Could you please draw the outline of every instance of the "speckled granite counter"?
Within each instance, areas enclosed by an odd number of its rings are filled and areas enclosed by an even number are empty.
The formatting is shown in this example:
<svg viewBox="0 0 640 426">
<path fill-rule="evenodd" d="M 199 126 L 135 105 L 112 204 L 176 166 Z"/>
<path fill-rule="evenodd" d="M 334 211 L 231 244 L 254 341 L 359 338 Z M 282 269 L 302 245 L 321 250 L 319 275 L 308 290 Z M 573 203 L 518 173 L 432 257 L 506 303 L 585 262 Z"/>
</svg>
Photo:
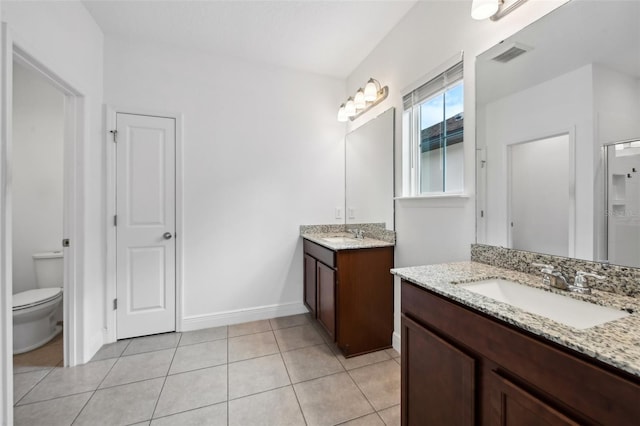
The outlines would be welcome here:
<svg viewBox="0 0 640 426">
<path fill-rule="evenodd" d="M 366 223 L 362 224 L 332 225 L 300 225 L 300 234 L 302 238 L 308 240 L 332 250 L 348 250 L 368 248 L 385 247 L 395 246 L 395 232 L 386 229 L 384 223 Z M 365 238 L 359 239 L 355 239 L 353 234 L 348 231 L 351 229 L 357 229 L 363 232 Z"/>
<path fill-rule="evenodd" d="M 366 237 L 362 239 L 355 239 L 352 234 L 340 232 L 329 232 L 327 233 L 306 233 L 300 234 L 303 238 L 323 246 L 332 250 L 347 250 L 368 248 L 385 247 L 394 246 L 394 243 L 377 239 Z M 329 241 L 324 238 L 337 238 L 343 237 L 345 241 Z"/>
<path fill-rule="evenodd" d="M 552 289 L 550 291 L 598 304 L 623 309 L 630 309 L 634 312 L 627 317 L 583 330 L 576 329 L 477 294 L 455 285 L 461 283 L 493 278 L 503 278 L 540 288 L 549 289 L 542 284 L 541 277 L 476 262 L 457 262 L 444 264 L 391 269 L 392 273 L 408 281 L 518 327 L 632 374 L 640 377 L 640 299 L 602 291 L 594 290 L 592 295 L 583 295 Z"/>
</svg>

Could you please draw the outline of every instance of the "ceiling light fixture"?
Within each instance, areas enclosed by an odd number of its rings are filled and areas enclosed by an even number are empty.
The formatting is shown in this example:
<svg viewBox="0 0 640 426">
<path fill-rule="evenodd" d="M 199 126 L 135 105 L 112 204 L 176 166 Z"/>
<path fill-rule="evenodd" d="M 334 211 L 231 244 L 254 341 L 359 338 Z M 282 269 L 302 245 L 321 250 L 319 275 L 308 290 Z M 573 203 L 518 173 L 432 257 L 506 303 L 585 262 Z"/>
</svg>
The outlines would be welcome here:
<svg viewBox="0 0 640 426">
<path fill-rule="evenodd" d="M 497 21 L 511 12 L 527 1 L 528 0 L 473 0 L 471 10 L 471 17 L 477 20 L 481 20 L 489 18 L 493 21 Z"/>
<path fill-rule="evenodd" d="M 338 111 L 338 121 L 345 122 L 349 119 L 354 120 L 374 106 L 378 104 L 388 96 L 388 86 L 381 87 L 380 83 L 376 80 L 372 78 L 366 84 L 364 89 L 360 88 L 353 97 L 349 97 L 346 103 L 342 104 Z"/>
</svg>

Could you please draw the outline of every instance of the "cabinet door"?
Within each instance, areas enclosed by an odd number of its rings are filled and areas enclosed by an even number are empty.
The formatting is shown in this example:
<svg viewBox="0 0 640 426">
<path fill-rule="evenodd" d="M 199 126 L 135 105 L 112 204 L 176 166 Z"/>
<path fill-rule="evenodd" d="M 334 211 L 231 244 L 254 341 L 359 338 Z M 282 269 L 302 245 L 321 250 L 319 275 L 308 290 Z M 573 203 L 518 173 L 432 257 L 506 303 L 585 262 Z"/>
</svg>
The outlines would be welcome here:
<svg viewBox="0 0 640 426">
<path fill-rule="evenodd" d="M 316 318 L 316 312 L 317 308 L 316 303 L 316 295 L 317 291 L 316 286 L 316 281 L 317 275 L 316 266 L 317 262 L 315 258 L 314 258 L 306 254 L 304 256 L 304 302 L 311 312 L 312 317 Z"/>
<path fill-rule="evenodd" d="M 441 426 L 474 425 L 475 401 L 475 360 L 402 314 L 402 360 L 401 365 L 402 373 L 401 408 L 402 426 Z"/>
<path fill-rule="evenodd" d="M 317 284 L 318 288 L 317 295 L 317 317 L 319 321 L 324 327 L 331 337 L 335 340 L 336 307 L 335 300 L 335 271 L 321 262 L 317 262 Z"/>
<path fill-rule="evenodd" d="M 530 394 L 522 388 L 494 372 L 491 372 L 490 388 L 492 411 L 492 418 L 491 425 L 502 426 L 577 426 L 579 423 L 573 421 L 552 407 Z"/>
</svg>

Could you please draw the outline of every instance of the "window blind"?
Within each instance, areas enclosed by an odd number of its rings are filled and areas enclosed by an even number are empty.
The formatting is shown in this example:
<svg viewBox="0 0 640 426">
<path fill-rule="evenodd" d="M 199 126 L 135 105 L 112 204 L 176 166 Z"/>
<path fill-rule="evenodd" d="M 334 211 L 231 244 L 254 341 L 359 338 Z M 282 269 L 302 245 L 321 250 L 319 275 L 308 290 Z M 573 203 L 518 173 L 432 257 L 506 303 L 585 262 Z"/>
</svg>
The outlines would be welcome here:
<svg viewBox="0 0 640 426">
<path fill-rule="evenodd" d="M 414 90 L 403 97 L 403 104 L 404 110 L 410 109 L 415 105 L 420 103 L 445 89 L 463 78 L 463 62 L 460 61 L 442 73 Z"/>
</svg>

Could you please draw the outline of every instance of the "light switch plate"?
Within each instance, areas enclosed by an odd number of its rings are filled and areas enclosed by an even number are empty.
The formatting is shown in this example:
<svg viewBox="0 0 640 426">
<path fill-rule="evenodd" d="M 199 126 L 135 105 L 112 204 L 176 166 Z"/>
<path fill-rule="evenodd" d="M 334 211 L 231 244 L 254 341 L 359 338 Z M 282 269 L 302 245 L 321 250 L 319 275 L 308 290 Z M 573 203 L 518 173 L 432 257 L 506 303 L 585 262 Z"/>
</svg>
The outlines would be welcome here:
<svg viewBox="0 0 640 426">
<path fill-rule="evenodd" d="M 342 208 L 338 207 L 336 207 L 335 210 L 335 219 L 341 219 L 342 217 Z"/>
</svg>

